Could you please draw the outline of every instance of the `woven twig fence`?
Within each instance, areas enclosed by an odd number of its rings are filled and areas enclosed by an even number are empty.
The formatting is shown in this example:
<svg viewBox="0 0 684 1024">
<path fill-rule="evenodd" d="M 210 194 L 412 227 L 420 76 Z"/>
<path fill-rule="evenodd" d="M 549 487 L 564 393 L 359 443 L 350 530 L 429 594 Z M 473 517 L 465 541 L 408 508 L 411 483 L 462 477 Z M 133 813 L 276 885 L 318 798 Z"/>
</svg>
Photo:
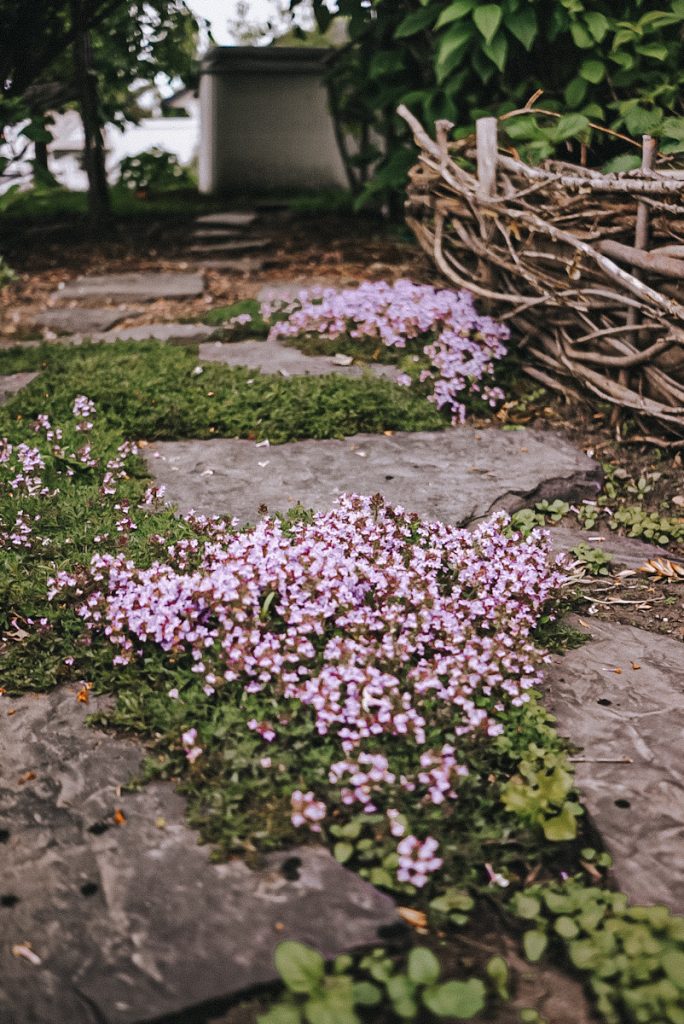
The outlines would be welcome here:
<svg viewBox="0 0 684 1024">
<path fill-rule="evenodd" d="M 498 148 L 496 118 L 480 119 L 474 137 L 456 142 L 448 142 L 449 122 L 437 122 L 437 139 L 432 139 L 405 106 L 398 109 L 411 128 L 421 156 L 410 174 L 406 211 L 408 224 L 441 273 L 457 286 L 469 289 L 498 317 L 509 321 L 519 335 L 527 373 L 557 390 L 587 390 L 637 419 L 644 431 L 642 439 L 679 447 L 684 444 L 684 171 L 652 169 L 656 142 L 645 136 L 641 170 L 611 175 L 558 160 L 531 167 Z"/>
</svg>

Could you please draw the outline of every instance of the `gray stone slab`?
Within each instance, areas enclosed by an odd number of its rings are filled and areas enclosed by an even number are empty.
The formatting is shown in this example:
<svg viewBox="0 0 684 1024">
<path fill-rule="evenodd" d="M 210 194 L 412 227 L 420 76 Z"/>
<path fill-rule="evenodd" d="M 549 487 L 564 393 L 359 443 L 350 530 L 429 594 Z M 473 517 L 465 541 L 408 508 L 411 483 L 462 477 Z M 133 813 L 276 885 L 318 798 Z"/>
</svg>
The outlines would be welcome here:
<svg viewBox="0 0 684 1024">
<path fill-rule="evenodd" d="M 74 299 L 109 298 L 119 301 L 151 301 L 162 298 L 173 299 L 182 299 L 195 297 L 201 295 L 204 289 L 202 274 L 190 272 L 135 272 L 98 275 L 86 275 L 67 283 L 52 295 L 56 299 Z"/>
<path fill-rule="evenodd" d="M 606 533 L 595 531 L 588 532 L 563 526 L 549 527 L 553 547 L 556 552 L 570 551 L 581 543 L 585 543 L 591 547 L 599 549 L 611 556 L 616 566 L 632 569 L 637 569 L 650 559 L 663 557 L 676 562 L 684 562 L 684 555 L 655 545 L 646 543 L 636 538 L 627 538 L 611 532 Z"/>
<path fill-rule="evenodd" d="M 112 343 L 118 341 L 142 341 L 150 339 L 171 343 L 189 343 L 201 341 L 211 336 L 215 329 L 206 325 L 191 323 L 153 323 L 120 330 L 116 329 L 91 336 L 91 340 Z"/>
<path fill-rule="evenodd" d="M 195 229 L 192 234 L 193 240 L 203 239 L 204 240 L 229 240 L 244 237 L 243 232 L 236 228 L 203 226 Z"/>
<path fill-rule="evenodd" d="M 250 211 L 226 211 L 203 215 L 196 218 L 195 224 L 207 226 L 230 227 L 249 227 L 257 218 L 257 213 Z"/>
<path fill-rule="evenodd" d="M 663 903 L 679 914 L 684 914 L 684 702 L 684 646 L 678 642 L 635 627 L 582 619 L 580 626 L 593 640 L 557 659 L 546 674 L 545 695 L 558 721 L 558 730 L 584 749 L 576 766 L 577 782 L 584 802 L 614 860 L 614 876 L 620 888 L 636 903 Z"/>
<path fill-rule="evenodd" d="M 184 822 L 184 801 L 169 783 L 155 783 L 130 793 L 117 790 L 139 768 L 141 745 L 85 727 L 82 719 L 90 709 L 77 702 L 75 689 L 62 688 L 48 695 L 31 695 L 13 702 L 14 716 L 5 716 L 11 701 L 4 697 L 0 801 L 0 979 L 0 1023 L 5 1024 L 134 1024 L 185 1011 L 206 1001 L 223 999 L 275 979 L 273 955 L 276 944 L 286 937 L 310 943 L 327 956 L 377 942 L 379 928 L 400 924 L 392 901 L 336 862 L 323 847 L 303 847 L 265 857 L 259 868 L 251 869 L 239 860 L 212 865 L 208 851 Z M 28 943 L 41 962 L 36 965 L 12 953 L 13 947 Z M 125 824 L 114 823 L 115 808 L 123 810 Z"/>
<path fill-rule="evenodd" d="M 236 254 L 265 249 L 271 244 L 271 240 L 266 238 L 245 238 L 240 240 L 208 240 L 189 246 L 189 252 L 194 255 L 199 253 L 214 254 Z"/>
<path fill-rule="evenodd" d="M 258 272 L 265 266 L 265 262 L 263 258 L 254 256 L 245 256 L 234 258 L 215 258 L 210 255 L 203 258 L 200 254 L 193 257 L 192 264 L 200 267 L 203 269 L 209 269 L 244 275 Z"/>
<path fill-rule="evenodd" d="M 53 309 L 42 311 L 31 318 L 31 324 L 48 329 L 59 334 L 71 334 L 88 333 L 94 331 L 105 331 L 129 315 L 126 310 L 120 310 L 109 307 L 101 308 L 82 308 L 77 307 L 66 309 Z"/>
<path fill-rule="evenodd" d="M 0 405 L 4 404 L 6 401 L 25 387 L 38 376 L 38 372 L 22 372 L 9 375 L 0 376 Z"/>
<path fill-rule="evenodd" d="M 345 376 L 360 377 L 365 371 L 385 379 L 396 381 L 402 372 L 396 367 L 390 364 L 373 363 L 366 365 L 337 365 L 333 356 L 309 356 L 292 346 L 287 346 L 281 343 L 256 340 L 247 340 L 239 342 L 226 343 L 216 342 L 204 342 L 199 349 L 199 356 L 202 361 L 217 362 L 234 366 L 247 366 L 265 373 L 279 373 L 285 376 L 309 375 L 318 376 L 333 373 L 340 373 Z"/>
<path fill-rule="evenodd" d="M 599 465 L 558 436 L 549 432 L 481 430 L 463 427 L 439 432 L 398 433 L 393 436 L 359 435 L 341 440 L 311 440 L 259 448 L 253 441 L 224 439 L 157 443 L 147 454 L 150 470 L 167 489 L 167 498 L 185 510 L 193 508 L 204 513 L 229 514 L 253 522 L 262 503 L 272 511 L 285 510 L 300 501 L 306 506 L 326 510 L 343 491 L 370 494 L 381 492 L 390 501 L 429 518 L 463 525 L 495 508 L 517 509 L 537 500 L 560 498 L 573 501 L 596 495 L 602 475 Z"/>
</svg>

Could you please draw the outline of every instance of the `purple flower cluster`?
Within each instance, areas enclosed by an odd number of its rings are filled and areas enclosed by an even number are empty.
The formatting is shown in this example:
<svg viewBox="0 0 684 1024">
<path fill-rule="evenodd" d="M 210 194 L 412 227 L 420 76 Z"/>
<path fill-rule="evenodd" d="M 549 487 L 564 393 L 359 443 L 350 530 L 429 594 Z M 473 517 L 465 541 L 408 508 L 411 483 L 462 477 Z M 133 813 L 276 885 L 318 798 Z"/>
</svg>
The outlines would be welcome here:
<svg viewBox="0 0 684 1024">
<path fill-rule="evenodd" d="M 403 279 L 391 284 L 384 282 L 366 282 L 357 287 L 342 290 L 324 289 L 302 290 L 294 301 L 285 307 L 286 318 L 275 323 L 270 330 L 269 339 L 291 338 L 314 333 L 332 340 L 346 333 L 353 338 L 372 340 L 393 348 L 405 348 L 407 340 L 420 339 L 430 367 L 422 371 L 420 381 L 432 381 L 431 401 L 450 410 L 455 422 L 463 421 L 465 410 L 459 398 L 465 391 L 480 393 L 492 407 L 505 397 L 499 388 L 482 385 L 482 380 L 494 372 L 494 362 L 507 354 L 504 342 L 509 336 L 508 328 L 489 317 L 478 315 L 472 294 L 465 291 L 456 292 L 419 284 Z M 277 308 L 276 303 L 262 305 L 262 316 L 267 320 Z M 400 381 L 409 385 L 412 379 L 405 374 Z"/>
<path fill-rule="evenodd" d="M 87 580 L 60 573 L 51 583 L 51 595 L 74 588 L 82 597 L 77 611 L 91 631 L 104 632 L 116 650 L 115 663 L 125 664 L 144 654 L 144 645 L 155 644 L 175 658 L 186 656 L 207 700 L 218 700 L 225 686 L 309 708 L 317 733 L 335 741 L 343 758 L 329 765 L 329 785 L 337 794 L 333 801 L 387 814 L 391 834 L 399 838 L 400 878 L 420 886 L 441 863 L 434 840 L 408 833 L 395 805 L 438 805 L 457 799 L 459 782 L 468 772 L 458 757 L 459 737 L 486 744 L 501 733 L 509 709 L 527 702 L 545 658 L 530 638 L 542 607 L 562 579 L 549 558 L 546 536 L 536 531 L 527 539 L 506 536 L 507 516 L 498 514 L 472 532 L 421 520 L 376 498 L 346 495 L 332 511 L 285 530 L 280 521 L 268 519 L 236 535 L 213 521 L 204 536 L 167 545 L 162 559 L 141 570 L 123 553 L 93 555 Z M 318 830 L 327 808 L 314 792 L 292 793 L 292 821 Z M 182 746 L 191 763 L 202 753 L 199 723 L 183 733 Z M 269 745 L 277 738 L 276 727 L 255 717 L 246 725 Z M 415 752 L 413 769 L 406 770 L 406 750 Z M 401 769 L 392 765 L 398 751 L 403 757 Z M 287 718 L 278 717 L 278 731 L 286 730 Z"/>
</svg>

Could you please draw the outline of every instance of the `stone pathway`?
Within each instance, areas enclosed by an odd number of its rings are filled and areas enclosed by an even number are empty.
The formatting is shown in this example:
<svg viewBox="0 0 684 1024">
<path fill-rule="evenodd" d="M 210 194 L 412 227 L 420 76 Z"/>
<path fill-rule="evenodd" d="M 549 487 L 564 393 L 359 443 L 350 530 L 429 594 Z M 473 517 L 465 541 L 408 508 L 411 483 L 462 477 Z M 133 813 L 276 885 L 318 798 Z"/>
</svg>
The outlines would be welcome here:
<svg viewBox="0 0 684 1024">
<path fill-rule="evenodd" d="M 402 505 L 424 517 L 464 525 L 496 508 L 516 509 L 544 499 L 580 500 L 597 494 L 602 476 L 599 465 L 555 434 L 536 435 L 531 431 L 507 432 L 464 427 L 437 432 L 400 433 L 393 436 L 360 435 L 342 440 L 306 440 L 266 448 L 244 440 L 175 441 L 155 444 L 146 455 L 151 472 L 167 488 L 167 498 L 185 511 L 194 508 L 199 512 L 235 515 L 243 521 L 255 521 L 259 506 L 265 504 L 271 512 L 284 511 L 299 501 L 306 507 L 326 509 L 345 491 L 369 494 L 382 492 L 390 502 Z"/>
<path fill-rule="evenodd" d="M 181 299 L 197 297 L 204 292 L 204 282 L 201 274 L 192 272 L 136 272 L 98 275 L 85 275 L 65 284 L 52 295 L 52 300 L 77 299 L 113 299 L 119 302 L 133 301 L 138 302 L 153 301 L 160 298 L 171 299 Z"/>
<path fill-rule="evenodd" d="M 165 782 L 123 795 L 121 788 L 140 767 L 141 745 L 84 727 L 85 709 L 64 686 L 49 695 L 29 695 L 12 703 L 16 713 L 4 720 L 0 796 L 0 920 L 4 930 L 0 993 L 0 1024 L 137 1024 L 232 995 L 274 979 L 272 952 L 286 936 L 309 942 L 328 955 L 375 942 L 383 930 L 402 928 L 392 902 L 316 847 L 268 856 L 251 869 L 239 860 L 215 866 L 184 820 L 184 800 Z M 465 427 L 438 432 L 374 435 L 272 446 L 228 439 L 158 443 L 145 451 L 150 470 L 179 508 L 255 521 L 262 503 L 273 513 L 296 504 L 327 510 L 341 492 L 377 493 L 430 519 L 468 526 L 498 507 L 512 511 L 543 499 L 575 501 L 594 497 L 602 484 L 599 464 L 551 432 L 484 430 Z M 577 756 L 577 779 L 590 817 L 615 858 L 615 881 L 634 901 L 661 902 L 684 914 L 684 778 L 680 766 L 684 734 L 684 671 L 681 644 L 639 629 L 593 621 L 579 624 L 592 638 L 582 647 L 554 660 L 546 679 L 546 696 L 565 735 L 584 750 Z M 214 328 L 199 324 L 155 324 L 116 330 L 128 303 L 202 295 L 202 273 L 88 275 L 59 289 L 52 299 L 73 304 L 41 313 L 35 323 L 54 332 L 70 332 L 61 342 L 157 339 L 171 343 L 199 342 L 200 359 L 286 375 L 336 373 L 359 376 L 365 367 L 337 364 L 334 357 L 311 357 L 283 344 L 258 341 L 223 343 L 210 340 Z M 266 247 L 268 241 L 248 234 L 258 215 L 231 211 L 198 218 L 190 247 L 202 267 L 258 269 L 260 257 L 216 258 Z M 556 549 L 567 550 L 583 541 L 595 544 L 634 569 L 661 549 L 612 535 L 585 534 L 561 527 L 551 532 Z M 334 284 L 328 280 L 262 283 L 259 300 L 291 299 L 303 286 Z M 29 383 L 35 372 L 0 378 L 0 403 Z M 29 943 L 41 966 L 8 954 L 12 946 Z M 394 379 L 396 367 L 373 365 L 370 371 Z M 87 305 L 116 301 L 119 308 Z"/>
<path fill-rule="evenodd" d="M 402 373 L 396 366 L 381 363 L 355 364 L 345 356 L 309 356 L 292 346 L 288 346 L 278 341 L 246 340 L 239 342 L 205 342 L 199 346 L 199 357 L 201 361 L 220 363 L 233 366 L 247 366 L 265 373 L 278 373 L 284 376 L 318 376 L 333 373 L 340 373 L 345 376 L 360 377 L 366 372 L 395 382 Z"/>
<path fill-rule="evenodd" d="M 75 689 L 62 687 L 47 695 L 28 695 L 13 702 L 11 717 L 3 720 L 0 783 L 0 924 L 2 928 L 0 1024 L 137 1024 L 273 981 L 273 952 L 278 942 L 287 937 L 312 944 L 329 956 L 378 942 L 384 929 L 403 929 L 392 900 L 340 865 L 321 847 L 303 847 L 264 857 L 259 867 L 251 870 L 240 859 L 212 865 L 209 848 L 198 845 L 197 834 L 185 824 L 185 802 L 170 783 L 156 783 L 129 794 L 120 790 L 138 770 L 143 751 L 140 744 L 85 727 L 83 719 L 93 708 L 78 703 Z M 12 948 L 28 944 L 41 963 L 10 955 Z"/>
<path fill-rule="evenodd" d="M 684 704 L 684 649 L 681 643 L 637 628 L 593 620 L 576 622 L 577 627 L 591 635 L 590 642 L 557 658 L 546 676 L 545 697 L 558 719 L 559 730 L 584 748 L 576 765 L 576 778 L 588 811 L 614 858 L 614 877 L 619 887 L 637 903 L 663 903 L 679 914 L 684 914 Z"/>
</svg>

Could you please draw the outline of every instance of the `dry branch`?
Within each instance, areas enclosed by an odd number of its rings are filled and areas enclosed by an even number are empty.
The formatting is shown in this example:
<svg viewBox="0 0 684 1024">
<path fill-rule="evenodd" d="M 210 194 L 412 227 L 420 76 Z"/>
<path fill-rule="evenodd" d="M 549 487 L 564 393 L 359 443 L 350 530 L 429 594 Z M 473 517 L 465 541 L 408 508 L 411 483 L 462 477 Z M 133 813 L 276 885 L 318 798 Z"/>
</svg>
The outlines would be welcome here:
<svg viewBox="0 0 684 1024">
<path fill-rule="evenodd" d="M 684 182 L 681 171 L 651 169 L 604 175 L 600 171 L 555 160 L 534 168 L 483 141 L 489 131 L 481 126 L 478 148 L 474 138 L 448 143 L 446 126 L 442 125 L 434 141 L 406 108 L 400 107 L 420 150 L 420 159 L 411 171 L 406 206 L 407 220 L 421 245 L 448 280 L 477 294 L 498 317 L 511 321 L 523 336 L 520 342 L 534 376 L 569 390 L 581 387 L 644 422 L 644 433 L 650 438 L 684 437 Z M 479 155 L 480 177 L 463 166 L 470 160 L 475 167 Z M 495 156 L 496 176 L 492 174 L 492 152 Z"/>
</svg>

